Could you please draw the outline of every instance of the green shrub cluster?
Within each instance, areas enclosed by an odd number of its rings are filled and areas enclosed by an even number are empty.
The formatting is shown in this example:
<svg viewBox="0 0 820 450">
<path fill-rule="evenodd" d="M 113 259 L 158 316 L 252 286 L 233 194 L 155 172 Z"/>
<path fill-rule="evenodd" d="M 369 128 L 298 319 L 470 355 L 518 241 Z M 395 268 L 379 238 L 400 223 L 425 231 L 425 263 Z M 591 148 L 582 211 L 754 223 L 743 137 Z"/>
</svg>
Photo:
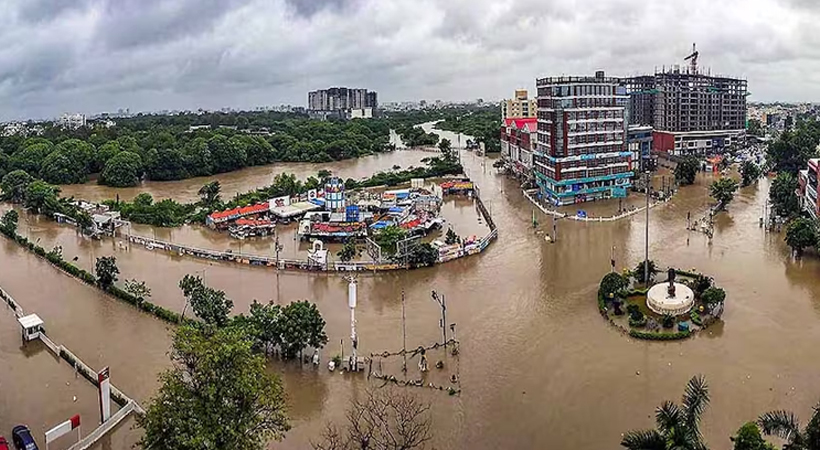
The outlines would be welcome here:
<svg viewBox="0 0 820 450">
<path fill-rule="evenodd" d="M 630 336 L 637 339 L 663 341 L 678 340 L 688 338 L 692 332 L 687 330 L 673 333 L 663 333 L 649 332 L 632 329 L 628 332 Z"/>
</svg>

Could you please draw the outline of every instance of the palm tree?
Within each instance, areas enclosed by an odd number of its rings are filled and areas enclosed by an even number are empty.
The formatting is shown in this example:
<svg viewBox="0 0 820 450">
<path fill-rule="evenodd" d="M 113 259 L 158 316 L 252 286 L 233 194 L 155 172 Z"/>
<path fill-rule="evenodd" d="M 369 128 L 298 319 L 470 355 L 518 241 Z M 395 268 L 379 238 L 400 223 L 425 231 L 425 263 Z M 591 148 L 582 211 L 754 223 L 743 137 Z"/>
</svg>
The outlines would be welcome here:
<svg viewBox="0 0 820 450">
<path fill-rule="evenodd" d="M 764 414 L 759 417 L 758 422 L 764 434 L 777 436 L 787 441 L 787 444 L 783 446 L 783 450 L 820 450 L 820 402 L 813 409 L 812 417 L 806 427 L 801 431 L 799 421 L 794 413 L 783 410 L 772 411 Z"/>
<path fill-rule="evenodd" d="M 689 379 L 680 405 L 670 401 L 666 401 L 656 409 L 656 429 L 630 431 L 625 434 L 621 442 L 622 446 L 630 450 L 706 450 L 706 446 L 703 440 L 703 436 L 699 429 L 700 419 L 710 400 L 708 387 L 705 379 L 701 374 Z"/>
</svg>

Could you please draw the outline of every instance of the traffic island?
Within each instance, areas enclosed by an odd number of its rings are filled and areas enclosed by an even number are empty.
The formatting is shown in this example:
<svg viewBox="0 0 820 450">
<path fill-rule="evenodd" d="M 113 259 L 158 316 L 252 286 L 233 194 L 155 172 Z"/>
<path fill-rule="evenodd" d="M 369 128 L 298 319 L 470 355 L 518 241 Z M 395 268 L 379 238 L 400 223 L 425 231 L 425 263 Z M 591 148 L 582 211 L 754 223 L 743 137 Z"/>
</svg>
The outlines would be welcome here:
<svg viewBox="0 0 820 450">
<path fill-rule="evenodd" d="M 644 283 L 642 275 L 638 270 L 639 266 L 633 271 L 626 270 L 622 273 L 612 272 L 605 275 L 601 281 L 598 293 L 598 304 L 601 315 L 613 326 L 623 333 L 637 339 L 650 340 L 678 340 L 690 337 L 705 329 L 720 319 L 724 309 L 725 299 L 725 291 L 715 285 L 712 277 L 699 273 L 695 270 L 687 271 L 671 268 L 666 271 L 667 279 L 656 283 L 654 270 L 650 271 L 649 283 Z"/>
</svg>

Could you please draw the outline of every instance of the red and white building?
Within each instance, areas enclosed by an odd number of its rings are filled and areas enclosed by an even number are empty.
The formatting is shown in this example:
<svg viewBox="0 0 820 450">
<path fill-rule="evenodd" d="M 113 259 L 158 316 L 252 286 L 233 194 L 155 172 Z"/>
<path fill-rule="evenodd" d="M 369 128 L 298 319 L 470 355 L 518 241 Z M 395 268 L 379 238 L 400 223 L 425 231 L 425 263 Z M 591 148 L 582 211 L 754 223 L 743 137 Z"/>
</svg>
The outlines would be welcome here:
<svg viewBox="0 0 820 450">
<path fill-rule="evenodd" d="M 820 208 L 818 204 L 818 174 L 820 166 L 820 158 L 814 158 L 809 160 L 807 169 L 801 170 L 798 177 L 799 185 L 798 192 L 802 208 L 806 211 L 816 220 L 820 215 Z"/>
<path fill-rule="evenodd" d="M 529 118 L 510 118 L 504 119 L 504 123 L 501 130 L 501 155 L 513 172 L 520 177 L 529 178 L 532 176 L 533 164 L 533 155 L 537 146 L 537 117 Z"/>
</svg>

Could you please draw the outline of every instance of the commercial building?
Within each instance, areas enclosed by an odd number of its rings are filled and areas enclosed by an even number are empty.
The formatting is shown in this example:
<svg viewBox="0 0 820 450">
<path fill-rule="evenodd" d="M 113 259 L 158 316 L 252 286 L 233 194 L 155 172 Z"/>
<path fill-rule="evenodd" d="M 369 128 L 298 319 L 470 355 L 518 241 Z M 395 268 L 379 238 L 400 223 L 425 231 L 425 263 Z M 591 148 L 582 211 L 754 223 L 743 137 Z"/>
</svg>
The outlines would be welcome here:
<svg viewBox="0 0 820 450">
<path fill-rule="evenodd" d="M 76 113 L 78 114 L 64 114 L 60 117 L 59 122 L 60 126 L 66 129 L 77 129 L 86 126 L 86 116 L 83 114 Z"/>
<path fill-rule="evenodd" d="M 799 185 L 798 192 L 802 208 L 812 216 L 816 221 L 820 215 L 820 208 L 817 197 L 818 191 L 818 172 L 820 169 L 820 159 L 814 158 L 808 161 L 807 169 L 801 170 L 798 177 Z"/>
<path fill-rule="evenodd" d="M 368 108 L 375 109 L 378 107 L 377 93 L 366 89 L 358 89 L 342 87 L 333 87 L 331 88 L 308 92 L 308 111 L 335 111 L 360 110 Z"/>
<path fill-rule="evenodd" d="M 627 141 L 628 149 L 631 154 L 631 170 L 636 174 L 648 169 L 647 161 L 651 159 L 651 154 L 653 143 L 653 130 L 651 126 L 645 125 L 628 125 L 627 134 Z"/>
<path fill-rule="evenodd" d="M 531 99 L 528 98 L 528 91 L 525 89 L 516 89 L 514 99 L 506 99 L 501 101 L 501 109 L 502 119 L 515 118 L 533 118 L 537 117 L 537 101 L 535 98 Z"/>
<path fill-rule="evenodd" d="M 528 179 L 532 177 L 533 163 L 533 156 L 537 149 L 537 118 L 509 118 L 504 120 L 504 124 L 501 130 L 501 157 L 506 163 L 508 168 L 518 177 L 524 179 Z"/>
<path fill-rule="evenodd" d="M 632 154 L 627 147 L 627 127 L 626 108 L 629 98 L 619 79 L 605 77 L 604 72 L 600 71 L 593 77 L 555 77 L 538 79 L 537 149 L 534 155 L 534 171 L 540 195 L 555 205 L 564 205 L 612 197 L 625 197 L 631 184 L 632 173 Z"/>
<path fill-rule="evenodd" d="M 747 111 L 746 105 L 747 81 L 743 79 L 713 76 L 703 73 L 697 66 L 698 52 L 693 47 L 693 53 L 686 58 L 691 62 L 688 67 L 674 66 L 651 75 L 622 79 L 630 96 L 630 109 L 629 124 L 652 126 L 654 130 L 654 150 L 667 152 L 677 155 L 714 153 L 734 144 L 745 135 Z"/>
</svg>

